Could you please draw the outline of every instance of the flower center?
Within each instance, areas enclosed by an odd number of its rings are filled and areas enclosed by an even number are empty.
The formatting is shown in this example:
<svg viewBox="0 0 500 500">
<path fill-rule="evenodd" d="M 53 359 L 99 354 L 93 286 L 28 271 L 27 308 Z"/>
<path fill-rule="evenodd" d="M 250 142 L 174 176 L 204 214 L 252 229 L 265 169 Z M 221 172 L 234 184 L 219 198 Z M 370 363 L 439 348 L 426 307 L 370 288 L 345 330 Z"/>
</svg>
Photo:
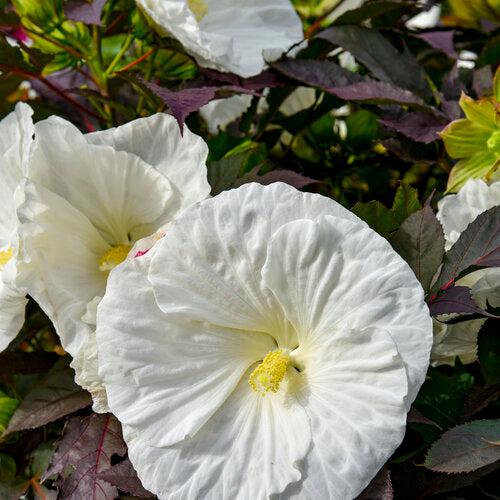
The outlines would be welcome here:
<svg viewBox="0 0 500 500">
<path fill-rule="evenodd" d="M 130 245 L 121 244 L 113 247 L 104 254 L 99 261 L 99 270 L 105 272 L 109 272 L 123 262 L 126 258 L 131 249 Z"/>
<path fill-rule="evenodd" d="M 487 142 L 487 145 L 489 149 L 496 153 L 500 153 L 500 131 L 494 131 L 490 137 Z"/>
<path fill-rule="evenodd" d="M 205 17 L 208 12 L 208 7 L 204 0 L 187 0 L 187 3 L 189 8 L 192 12 L 198 22 L 199 22 Z"/>
<path fill-rule="evenodd" d="M 13 251 L 12 247 L 10 247 L 6 250 L 0 251 L 0 269 L 1 271 L 4 267 L 12 257 L 13 255 Z"/>
<path fill-rule="evenodd" d="M 266 392 L 271 392 L 276 393 L 285 375 L 290 362 L 290 357 L 281 350 L 270 351 L 250 375 L 249 380 L 249 384 L 255 392 L 265 395 Z"/>
</svg>

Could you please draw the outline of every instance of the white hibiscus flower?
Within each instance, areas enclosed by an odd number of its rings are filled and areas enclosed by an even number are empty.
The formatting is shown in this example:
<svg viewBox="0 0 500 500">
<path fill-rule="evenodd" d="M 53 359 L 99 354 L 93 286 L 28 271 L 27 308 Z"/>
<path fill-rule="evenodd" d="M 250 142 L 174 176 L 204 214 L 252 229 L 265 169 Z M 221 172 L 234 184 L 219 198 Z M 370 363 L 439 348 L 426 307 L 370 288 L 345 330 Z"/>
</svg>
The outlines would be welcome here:
<svg viewBox="0 0 500 500">
<path fill-rule="evenodd" d="M 160 34 L 176 38 L 197 61 L 202 66 L 235 73 L 243 77 L 253 76 L 261 72 L 265 66 L 263 51 L 268 55 L 278 56 L 289 48 L 303 39 L 303 34 L 301 21 L 289 0 L 191 0 L 136 0 L 137 4 L 151 21 Z"/>
<path fill-rule="evenodd" d="M 15 111 L 6 116 L 0 123 L 0 351 L 4 350 L 17 334 L 22 326 L 24 319 L 26 301 L 25 294 L 10 284 L 9 269 L 10 265 L 14 264 L 14 259 L 17 249 L 17 234 L 18 220 L 14 195 L 23 177 L 27 172 L 29 157 L 29 152 L 33 136 L 32 109 L 22 102 L 16 105 Z"/>
<path fill-rule="evenodd" d="M 461 233 L 482 213 L 491 208 L 500 204 L 500 182 L 495 182 L 489 185 L 482 180 L 476 179 L 470 179 L 458 193 L 446 196 L 438 203 L 438 211 L 437 216 L 443 227 L 445 238 L 445 247 L 448 251 L 459 238 Z M 457 355 L 464 364 L 471 363 L 477 360 L 477 336 L 486 319 L 476 319 L 450 325 L 434 320 L 434 344 L 431 356 L 433 366 L 444 364 L 454 365 Z M 486 307 L 488 301 L 490 305 L 496 307 L 500 306 L 500 271 L 496 269 L 484 269 L 472 273 L 457 281 L 457 285 L 470 287 L 472 295 L 478 304 L 482 307 Z"/>
<path fill-rule="evenodd" d="M 266 186 L 248 184 L 191 207 L 174 222 L 166 235 L 145 258 L 129 260 L 113 272 L 97 314 L 97 340 L 101 374 L 108 394 L 110 408 L 123 423 L 130 456 L 145 487 L 164 499 L 262 499 L 278 493 L 284 498 L 353 498 L 363 489 L 403 439 L 407 411 L 425 377 L 432 341 L 432 324 L 421 288 L 407 264 L 391 249 L 390 245 L 351 213 L 327 197 L 299 192 L 283 183 Z"/>
<path fill-rule="evenodd" d="M 174 118 L 165 114 L 157 114 L 152 117 L 136 120 L 117 128 L 85 135 L 67 121 L 54 117 L 36 124 L 30 179 L 25 181 L 24 200 L 18 211 L 22 224 L 20 234 L 23 240 L 23 259 L 34 270 L 29 276 L 19 273 L 17 280 L 37 301 L 53 322 L 65 349 L 73 356 L 78 383 L 91 391 L 94 396 L 96 411 L 106 411 L 105 394 L 100 385 L 93 356 L 95 337 L 92 311 L 104 293 L 109 272 L 126 258 L 135 242 L 165 227 L 186 207 L 207 197 L 210 191 L 205 164 L 208 149 L 203 140 L 186 129 L 182 138 Z"/>
</svg>

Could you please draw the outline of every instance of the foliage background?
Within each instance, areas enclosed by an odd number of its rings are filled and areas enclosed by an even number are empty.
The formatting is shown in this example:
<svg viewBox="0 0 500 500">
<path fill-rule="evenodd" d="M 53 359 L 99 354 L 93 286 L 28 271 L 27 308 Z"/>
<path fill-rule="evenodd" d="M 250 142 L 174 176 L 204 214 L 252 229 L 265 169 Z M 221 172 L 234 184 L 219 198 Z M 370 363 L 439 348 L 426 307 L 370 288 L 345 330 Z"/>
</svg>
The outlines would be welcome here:
<svg viewBox="0 0 500 500">
<path fill-rule="evenodd" d="M 199 68 L 176 41 L 156 36 L 132 0 L 95 0 L 91 3 L 75 0 L 0 0 L 0 119 L 10 112 L 18 100 L 27 101 L 35 109 L 35 121 L 57 114 L 75 123 L 84 132 L 110 127 L 161 111 L 170 112 L 210 144 L 209 177 L 214 193 L 252 181 L 267 183 L 280 180 L 333 198 L 352 210 L 391 242 L 410 264 L 415 255 L 400 241 L 418 217 L 425 227 L 423 238 L 432 242 L 421 279 L 431 303 L 439 292 L 430 290 L 430 279 L 443 259 L 442 232 L 431 209 L 445 193 L 453 163 L 437 133 L 461 115 L 458 102 L 462 91 L 477 99 L 491 94 L 495 69 L 500 59 L 500 8 L 485 0 L 438 2 L 373 0 L 332 20 L 337 0 L 295 0 L 309 43 L 294 60 L 284 58 L 259 77 L 244 79 Z M 90 396 L 75 385 L 69 363 L 46 316 L 30 301 L 25 326 L 8 350 L 0 355 L 0 465 L 0 498 L 56 498 L 80 498 L 147 497 L 129 464 L 117 421 L 111 415 L 97 416 L 90 411 Z M 478 363 L 430 368 L 427 379 L 409 415 L 405 440 L 362 498 L 500 498 L 500 484 L 495 480 L 500 458 L 499 402 L 500 388 L 500 343 L 493 319 L 488 319 L 479 334 Z M 223 131 L 211 136 L 197 109 L 211 99 L 241 92 L 254 94 L 251 107 Z M 316 103 L 289 117 L 280 112 L 281 104 L 298 85 L 316 88 Z M 437 28 L 410 30 L 406 21 L 435 4 L 442 6 L 441 21 Z M 346 50 L 354 56 L 349 70 L 339 64 Z M 266 111 L 257 105 L 264 89 L 269 88 Z"/>
</svg>

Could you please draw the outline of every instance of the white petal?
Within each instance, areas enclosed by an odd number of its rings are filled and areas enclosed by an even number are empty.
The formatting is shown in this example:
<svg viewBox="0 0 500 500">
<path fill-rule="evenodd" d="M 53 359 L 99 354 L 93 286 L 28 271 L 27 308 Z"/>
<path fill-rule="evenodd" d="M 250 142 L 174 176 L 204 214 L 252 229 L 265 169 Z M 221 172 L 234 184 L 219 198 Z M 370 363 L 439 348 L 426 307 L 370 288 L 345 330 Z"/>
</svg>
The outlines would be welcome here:
<svg viewBox="0 0 500 500">
<path fill-rule="evenodd" d="M 106 413 L 110 411 L 108 404 L 106 391 L 102 380 L 98 374 L 98 357 L 96 336 L 95 332 L 96 324 L 97 307 L 102 299 L 101 297 L 95 297 L 87 306 L 87 310 L 81 320 L 90 326 L 90 332 L 86 341 L 78 352 L 74 356 L 71 366 L 75 372 L 75 381 L 92 395 L 93 405 L 93 410 L 97 413 Z"/>
<path fill-rule="evenodd" d="M 21 179 L 26 173 L 30 147 L 32 142 L 33 132 L 33 125 L 31 117 L 33 112 L 29 106 L 23 103 L 18 103 L 14 111 L 5 117 L 0 123 L 0 248 L 10 245 L 10 239 L 17 226 L 17 219 L 14 200 L 14 193 L 19 184 Z"/>
<path fill-rule="evenodd" d="M 210 194 L 210 186 L 207 180 L 207 171 L 205 163 L 208 153 L 208 147 L 201 137 L 194 134 L 185 126 L 182 137 L 176 120 L 171 116 L 163 113 L 159 113 L 150 117 L 138 119 L 118 127 L 85 135 L 85 139 L 91 144 L 109 145 L 118 151 L 124 151 L 135 155 L 167 177 L 172 186 L 173 193 L 168 206 L 172 220 L 176 212 L 194 203 L 204 199 Z"/>
<path fill-rule="evenodd" d="M 206 15 L 198 24 L 186 1 L 158 0 L 136 0 L 139 6 L 153 22 L 160 33 L 177 39 L 197 60 L 200 65 L 235 73 L 244 77 L 256 75 L 264 69 L 265 63 L 262 51 L 269 50 L 281 53 L 303 39 L 302 24 L 289 0 L 254 0 L 250 2 L 243 0 L 205 0 L 208 10 Z"/>
<path fill-rule="evenodd" d="M 284 223 L 302 218 L 313 219 L 324 213 L 334 215 L 355 221 L 360 225 L 365 225 L 353 214 L 332 200 L 319 195 L 304 193 L 282 183 L 276 183 L 269 186 L 247 184 L 235 190 L 223 193 L 184 212 L 169 230 L 168 237 L 158 243 L 149 274 L 159 306 L 166 314 L 206 321 L 227 327 L 261 331 L 272 331 L 283 346 L 293 347 L 293 333 L 283 321 L 283 315 L 274 297 L 262 282 L 260 273 L 266 259 L 268 243 L 273 233 Z"/>
<path fill-rule="evenodd" d="M 312 107 L 316 102 L 316 89 L 309 87 L 305 87 L 299 86 L 284 100 L 279 109 L 285 116 L 291 116 L 299 112 Z"/>
<path fill-rule="evenodd" d="M 268 351 L 276 347 L 271 336 L 257 332 L 235 331 L 196 321 L 176 321 L 163 313 L 156 304 L 151 284 L 147 278 L 147 260 L 141 258 L 126 261 L 111 274 L 105 296 L 98 308 L 97 326 L 98 355 L 100 360 L 99 375 L 104 381 L 111 410 L 122 422 L 140 430 L 142 439 L 152 446 L 167 446 L 195 434 L 228 397 L 250 365 L 263 358 Z"/>
<path fill-rule="evenodd" d="M 460 235 L 467 227 L 472 222 L 483 212 L 495 206 L 500 205 L 500 182 L 495 182 L 490 185 L 486 184 L 483 180 L 475 179 L 470 179 L 457 194 L 450 195 L 446 196 L 438 202 L 438 211 L 437 216 L 443 227 L 446 240 L 446 249 L 448 250 L 458 239 Z"/>
<path fill-rule="evenodd" d="M 477 359 L 477 336 L 486 319 L 476 319 L 448 325 L 437 320 L 433 320 L 434 328 L 434 343 L 431 354 L 431 365 L 436 366 L 445 364 L 454 366 L 457 355 L 463 364 L 474 363 Z"/>
<path fill-rule="evenodd" d="M 25 309 L 27 301 L 24 294 L 14 289 L 3 283 L 0 278 L 0 352 L 4 350 L 17 335 L 22 327 L 24 321 Z"/>
<path fill-rule="evenodd" d="M 219 130 L 225 130 L 227 126 L 238 118 L 242 116 L 245 111 L 250 107 L 252 99 L 251 95 L 244 94 L 242 95 L 236 95 L 226 98 L 213 100 L 199 109 L 200 114 L 207 124 L 209 132 L 212 134 L 216 134 Z"/>
<path fill-rule="evenodd" d="M 93 145 L 88 143 L 83 135 L 70 123 L 58 118 L 52 117 L 36 124 L 35 128 L 36 138 L 33 152 L 30 178 L 62 197 L 87 217 L 111 245 L 123 244 L 150 234 L 169 219 L 166 215 L 171 192 L 171 186 L 167 178 L 135 155 L 122 151 L 117 151 L 106 145 Z"/>
<path fill-rule="evenodd" d="M 272 236 L 267 260 L 263 270 L 263 278 L 280 303 L 289 321 L 294 325 L 299 337 L 299 344 L 310 342 L 313 338 L 325 339 L 347 326 L 357 332 L 373 327 L 381 328 L 389 332 L 396 344 L 408 372 L 409 388 L 407 403 L 409 407 L 424 380 L 428 365 L 432 339 L 432 324 L 428 309 L 424 301 L 424 293 L 413 272 L 385 240 L 372 230 L 344 219 L 324 215 L 316 221 L 294 221 L 283 226 Z"/>
<path fill-rule="evenodd" d="M 19 230 L 23 245 L 22 249 L 23 271 L 18 277 L 17 285 L 35 299 L 53 322 L 64 348 L 71 354 L 76 354 L 85 341 L 90 328 L 80 320 L 86 311 L 87 305 L 93 298 L 104 293 L 107 275 L 99 270 L 99 259 L 110 248 L 87 218 L 65 200 L 57 195 L 30 181 L 26 181 L 24 190 L 25 200 L 18 211 L 22 224 Z"/>
<path fill-rule="evenodd" d="M 305 407 L 311 422 L 313 434 L 313 446 L 307 456 L 304 481 L 293 486 L 285 493 L 284 498 L 343 500 L 356 497 L 366 486 L 402 441 L 405 430 L 407 409 L 403 401 L 407 391 L 406 372 L 396 346 L 389 333 L 381 329 L 374 328 L 359 332 L 349 329 L 334 333 L 328 338 L 317 339 L 304 350 L 308 359 L 305 370 L 299 374 L 299 400 Z"/>
<path fill-rule="evenodd" d="M 275 493 L 280 493 L 290 484 L 300 480 L 301 474 L 298 468 L 299 461 L 305 457 L 311 442 L 311 433 L 308 418 L 303 408 L 294 401 L 285 401 L 277 395 L 263 397 L 251 390 L 247 382 L 248 372 L 236 389 L 222 406 L 194 437 L 167 448 L 148 446 L 125 425 L 124 434 L 128 444 L 129 456 L 146 488 L 158 495 L 160 499 L 188 500 L 198 498 L 207 500 L 252 499 L 264 499 Z"/>
</svg>

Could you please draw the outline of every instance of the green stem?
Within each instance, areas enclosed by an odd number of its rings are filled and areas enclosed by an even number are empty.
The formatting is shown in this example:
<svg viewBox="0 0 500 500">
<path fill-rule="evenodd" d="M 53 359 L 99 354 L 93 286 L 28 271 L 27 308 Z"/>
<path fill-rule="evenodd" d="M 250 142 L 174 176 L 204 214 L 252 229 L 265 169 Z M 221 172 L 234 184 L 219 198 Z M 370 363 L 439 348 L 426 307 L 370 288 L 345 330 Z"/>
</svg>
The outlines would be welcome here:
<svg viewBox="0 0 500 500">
<path fill-rule="evenodd" d="M 133 41 L 133 35 L 129 34 L 125 40 L 120 50 L 112 61 L 108 67 L 105 72 L 105 77 L 109 77 L 111 75 L 118 64 L 129 48 Z"/>
</svg>

